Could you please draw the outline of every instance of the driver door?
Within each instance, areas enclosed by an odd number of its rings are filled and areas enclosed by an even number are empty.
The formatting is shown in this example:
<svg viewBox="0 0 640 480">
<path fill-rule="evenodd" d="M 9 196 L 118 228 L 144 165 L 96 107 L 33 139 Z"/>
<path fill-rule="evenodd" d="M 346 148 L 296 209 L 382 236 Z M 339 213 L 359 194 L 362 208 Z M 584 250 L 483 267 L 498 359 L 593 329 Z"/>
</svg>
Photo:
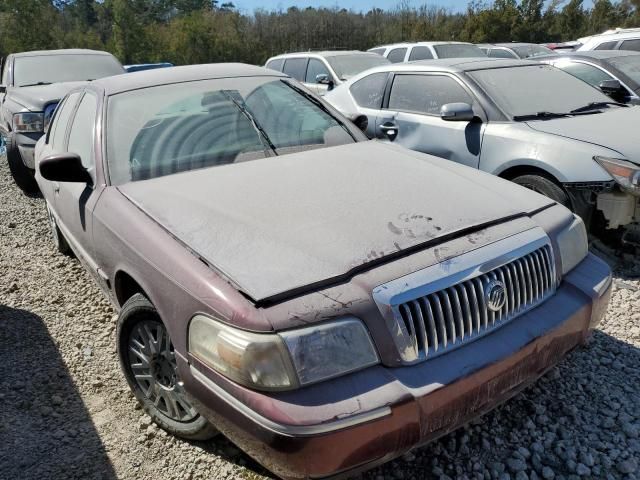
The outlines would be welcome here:
<svg viewBox="0 0 640 480">
<path fill-rule="evenodd" d="M 444 104 L 464 102 L 472 105 L 478 116 L 485 116 L 471 94 L 455 77 L 445 74 L 411 74 L 394 74 L 390 91 L 376 120 L 376 137 L 393 141 L 407 148 L 430 154 L 478 169 L 483 134 L 485 129 L 485 122 L 476 120 L 470 121 L 445 121 L 440 116 L 440 109 Z"/>
</svg>

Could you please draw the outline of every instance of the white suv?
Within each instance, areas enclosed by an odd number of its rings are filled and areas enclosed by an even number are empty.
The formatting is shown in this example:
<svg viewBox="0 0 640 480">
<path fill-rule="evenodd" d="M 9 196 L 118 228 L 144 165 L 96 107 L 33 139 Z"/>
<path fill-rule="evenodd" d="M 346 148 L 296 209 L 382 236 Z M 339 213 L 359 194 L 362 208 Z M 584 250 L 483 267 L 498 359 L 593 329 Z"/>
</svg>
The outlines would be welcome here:
<svg viewBox="0 0 640 480">
<path fill-rule="evenodd" d="M 607 50 L 623 50 L 640 51 L 640 28 L 634 28 L 632 29 L 619 29 L 606 32 L 602 34 L 592 36 L 579 39 L 582 44 L 576 51 Z"/>
<path fill-rule="evenodd" d="M 284 73 L 297 80 L 319 95 L 323 95 L 328 91 L 352 77 L 368 69 L 390 63 L 385 59 L 375 54 L 359 51 L 319 51 L 317 52 L 306 52 L 282 54 L 271 58 L 267 61 L 265 67 Z"/>
<path fill-rule="evenodd" d="M 463 42 L 416 42 L 414 43 L 400 43 L 376 47 L 368 50 L 370 52 L 376 53 L 386 58 L 392 63 L 397 63 L 421 60 L 426 60 L 444 58 L 479 57 L 486 57 L 485 53 L 474 44 Z"/>
</svg>

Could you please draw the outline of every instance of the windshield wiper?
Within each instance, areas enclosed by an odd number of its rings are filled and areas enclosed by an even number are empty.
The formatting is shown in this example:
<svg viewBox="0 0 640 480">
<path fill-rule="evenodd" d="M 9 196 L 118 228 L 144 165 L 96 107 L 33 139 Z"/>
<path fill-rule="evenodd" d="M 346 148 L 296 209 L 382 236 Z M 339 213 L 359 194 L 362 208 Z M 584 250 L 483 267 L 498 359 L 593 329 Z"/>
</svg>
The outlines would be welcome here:
<svg viewBox="0 0 640 480">
<path fill-rule="evenodd" d="M 222 90 L 221 93 L 226 96 L 229 100 L 235 104 L 236 106 L 251 123 L 256 131 L 263 140 L 263 145 L 266 141 L 266 145 L 272 150 L 275 155 L 278 155 L 276 146 L 272 142 L 268 135 L 261 125 L 260 126 L 253 116 L 247 109 L 243 102 L 240 102 L 233 94 L 233 93 L 227 90 Z"/>
<path fill-rule="evenodd" d="M 592 102 L 584 106 L 574 109 L 569 113 L 578 113 L 585 112 L 611 106 L 628 107 L 628 105 L 622 103 L 610 101 L 604 101 L 600 102 Z"/>
<path fill-rule="evenodd" d="M 22 85 L 19 86 L 21 87 L 28 87 L 35 86 L 50 85 L 53 83 L 51 82 L 39 82 L 35 83 Z"/>
<path fill-rule="evenodd" d="M 513 121 L 523 121 L 541 119 L 545 119 L 560 118 L 565 117 L 571 115 L 568 113 L 560 113 L 545 111 L 541 111 L 534 114 L 517 115 L 513 117 Z"/>
<path fill-rule="evenodd" d="M 287 81 L 282 80 L 284 84 L 285 84 L 304 97 L 310 101 L 331 117 L 339 125 L 343 128 L 354 141 L 358 141 L 357 140 L 346 125 L 329 110 L 320 100 L 311 94 Z"/>
</svg>

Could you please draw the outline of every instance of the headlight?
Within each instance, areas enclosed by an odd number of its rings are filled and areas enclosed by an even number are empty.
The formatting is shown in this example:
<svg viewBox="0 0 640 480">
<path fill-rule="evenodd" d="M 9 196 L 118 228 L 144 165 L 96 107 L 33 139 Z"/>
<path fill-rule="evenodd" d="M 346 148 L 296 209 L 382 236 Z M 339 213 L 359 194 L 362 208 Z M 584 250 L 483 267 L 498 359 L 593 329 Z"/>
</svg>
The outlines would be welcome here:
<svg viewBox="0 0 640 480">
<path fill-rule="evenodd" d="M 557 240 L 562 268 L 562 275 L 564 276 L 576 266 L 587 256 L 588 250 L 588 240 L 585 226 L 580 217 L 574 215 L 574 220 L 570 226 L 558 234 Z"/>
<path fill-rule="evenodd" d="M 378 357 L 368 332 L 360 320 L 353 318 L 348 318 L 320 325 L 273 334 L 252 333 L 235 328 L 203 315 L 197 315 L 192 319 L 189 329 L 189 350 L 192 355 L 213 369 L 235 381 L 249 387 L 266 390 L 284 390 L 306 385 L 361 369 L 379 363 Z"/>
<path fill-rule="evenodd" d="M 44 132 L 44 113 L 30 113 L 19 113 L 13 115 L 13 127 L 14 131 L 19 133 Z"/>
<path fill-rule="evenodd" d="M 602 166 L 624 190 L 636 195 L 640 195 L 640 167 L 628 161 L 620 159 L 597 156 L 593 159 Z"/>
</svg>

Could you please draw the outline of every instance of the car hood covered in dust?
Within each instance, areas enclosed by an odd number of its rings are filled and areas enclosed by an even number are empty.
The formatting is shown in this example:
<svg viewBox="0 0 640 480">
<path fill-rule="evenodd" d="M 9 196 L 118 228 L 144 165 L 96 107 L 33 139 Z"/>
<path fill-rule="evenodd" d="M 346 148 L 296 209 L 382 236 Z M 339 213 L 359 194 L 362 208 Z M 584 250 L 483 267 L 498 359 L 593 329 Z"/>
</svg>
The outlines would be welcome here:
<svg viewBox="0 0 640 480">
<path fill-rule="evenodd" d="M 552 203 L 549 199 L 499 178 L 440 159 L 375 141 L 371 141 L 198 170 L 130 183 L 117 187 L 124 195 L 177 238 L 226 276 L 256 302 L 288 293 L 318 287 L 327 280 L 334 280 L 381 258 L 470 228 L 539 210 Z"/>
<path fill-rule="evenodd" d="M 539 120 L 527 122 L 530 127 L 538 131 L 586 142 L 617 151 L 627 159 L 640 164 L 640 145 L 637 134 L 637 126 L 640 122 L 640 106 L 604 109 L 602 113 L 547 120 Z"/>
<path fill-rule="evenodd" d="M 11 98 L 15 101 L 31 111 L 42 111 L 46 105 L 52 102 L 57 102 L 65 96 L 72 90 L 77 87 L 88 83 L 82 80 L 81 82 L 68 82 L 56 83 L 48 85 L 42 85 L 27 87 L 13 87 L 11 90 Z"/>
</svg>

